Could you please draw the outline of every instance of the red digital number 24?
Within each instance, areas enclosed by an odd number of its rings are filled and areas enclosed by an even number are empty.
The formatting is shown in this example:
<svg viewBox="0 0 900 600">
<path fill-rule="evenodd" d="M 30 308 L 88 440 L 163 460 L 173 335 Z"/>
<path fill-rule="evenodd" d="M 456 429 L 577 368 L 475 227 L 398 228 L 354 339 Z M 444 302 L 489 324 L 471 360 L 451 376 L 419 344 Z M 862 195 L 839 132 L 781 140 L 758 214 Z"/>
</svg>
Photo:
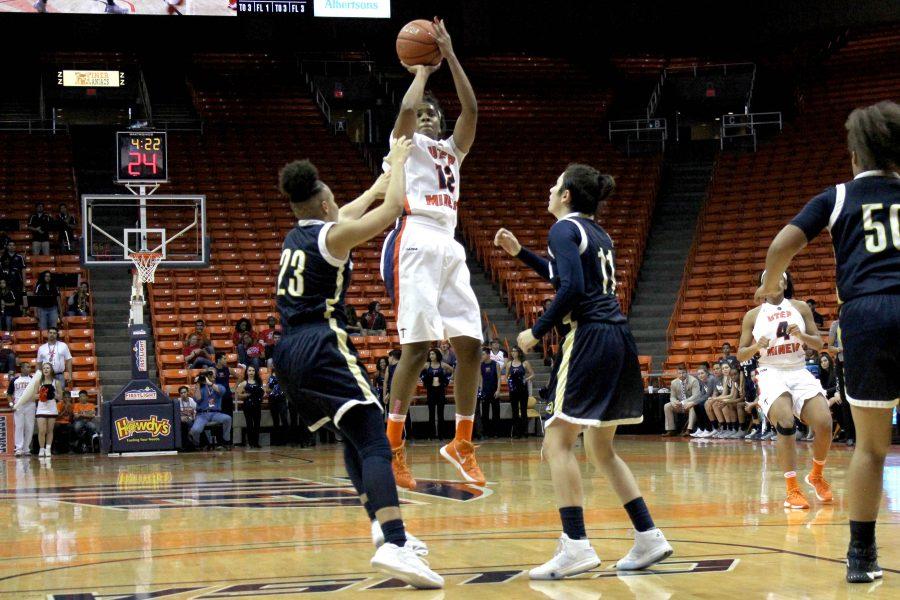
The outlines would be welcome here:
<svg viewBox="0 0 900 600">
<path fill-rule="evenodd" d="M 151 173 L 156 174 L 158 170 L 157 161 L 157 154 L 152 154 L 149 156 L 153 159 L 148 162 L 147 154 L 139 152 L 129 152 L 129 156 L 133 159 L 128 165 L 127 171 L 130 176 L 141 176 L 140 166 L 147 166 L 151 168 Z"/>
</svg>

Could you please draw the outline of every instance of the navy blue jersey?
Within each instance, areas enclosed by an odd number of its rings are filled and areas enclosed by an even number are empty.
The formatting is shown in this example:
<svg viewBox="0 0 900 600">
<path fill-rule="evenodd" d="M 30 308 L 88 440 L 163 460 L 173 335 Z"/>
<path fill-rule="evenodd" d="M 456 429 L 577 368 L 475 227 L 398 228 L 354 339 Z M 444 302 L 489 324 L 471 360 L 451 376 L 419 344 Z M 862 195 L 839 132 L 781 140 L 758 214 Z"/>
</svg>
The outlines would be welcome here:
<svg viewBox="0 0 900 600">
<path fill-rule="evenodd" d="M 334 224 L 316 220 L 301 220 L 289 233 L 284 241 L 277 281 L 276 299 L 282 322 L 285 328 L 285 335 L 289 335 L 292 328 L 305 323 L 320 322 L 334 319 L 343 326 L 347 323 L 344 306 L 344 297 L 351 278 L 352 263 L 347 259 L 341 260 L 334 257 L 329 253 L 325 243 L 327 232 Z"/>
<path fill-rule="evenodd" d="M 803 231 L 809 241 L 826 228 L 830 231 L 835 252 L 838 295 L 843 303 L 861 296 L 876 294 L 900 294 L 900 176 L 879 171 L 869 171 L 858 175 L 850 182 L 838 185 L 813 198 L 791 222 Z"/>
<path fill-rule="evenodd" d="M 497 363 L 492 360 L 487 363 L 483 362 L 480 363 L 481 377 L 481 389 L 482 393 L 490 393 L 491 397 L 496 391 L 499 385 Z"/>
<path fill-rule="evenodd" d="M 557 288 L 557 294 L 551 305 L 538 320 L 532 329 L 533 336 L 540 338 L 566 318 L 579 323 L 602 322 L 614 324 L 626 322 L 615 293 L 616 286 L 613 242 L 603 228 L 590 218 L 574 213 L 564 217 L 551 227 L 548 243 L 551 260 L 547 261 L 524 248 L 518 256 Z"/>
</svg>

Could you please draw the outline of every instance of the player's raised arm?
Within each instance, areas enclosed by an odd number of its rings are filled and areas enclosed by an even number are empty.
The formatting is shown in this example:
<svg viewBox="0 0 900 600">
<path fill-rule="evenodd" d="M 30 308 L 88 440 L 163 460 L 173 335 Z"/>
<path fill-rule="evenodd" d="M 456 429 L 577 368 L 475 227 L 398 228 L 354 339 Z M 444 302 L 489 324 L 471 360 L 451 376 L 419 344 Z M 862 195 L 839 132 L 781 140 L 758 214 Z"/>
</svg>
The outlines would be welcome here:
<svg viewBox="0 0 900 600">
<path fill-rule="evenodd" d="M 770 245 L 767 253 L 765 271 L 769 276 L 765 279 L 771 282 L 772 287 L 767 287 L 765 283 L 761 284 L 755 294 L 756 300 L 762 300 L 768 296 L 777 296 L 780 292 L 778 284 L 794 256 L 807 245 L 808 241 L 806 236 L 800 228 L 793 224 L 788 224 L 779 232 Z"/>
<path fill-rule="evenodd" d="M 519 259 L 531 268 L 546 281 L 550 281 L 549 265 L 549 261 L 529 250 L 521 245 L 513 233 L 503 227 L 496 232 L 494 240 L 494 245 L 503 249 L 511 256 Z"/>
<path fill-rule="evenodd" d="M 359 197 L 340 208 L 338 222 L 360 218 L 365 213 L 375 200 L 384 198 L 387 190 L 390 177 L 390 170 L 380 175 L 369 189 L 364 192 Z"/>
<path fill-rule="evenodd" d="M 417 117 L 417 107 L 422 101 L 426 84 L 430 75 L 440 67 L 440 63 L 436 65 L 403 65 L 414 77 L 413 81 L 402 99 L 400 108 L 392 134 L 393 138 L 406 137 L 411 139 L 416 129 Z"/>
<path fill-rule="evenodd" d="M 387 159 L 394 173 L 390 178 L 384 202 L 379 206 L 356 220 L 339 222 L 328 231 L 326 238 L 327 249 L 334 257 L 346 257 L 354 247 L 373 238 L 380 233 L 402 214 L 405 191 L 405 175 L 403 167 L 409 155 L 412 145 L 411 140 L 401 136 L 392 147 Z"/>
<path fill-rule="evenodd" d="M 474 141 L 477 121 L 477 100 L 471 84 L 454 52 L 451 39 L 443 20 L 434 18 L 434 38 L 440 50 L 450 69 L 461 107 L 461 112 L 457 120 L 453 134 L 453 138 L 456 145 L 463 153 L 468 153 Z"/>
</svg>

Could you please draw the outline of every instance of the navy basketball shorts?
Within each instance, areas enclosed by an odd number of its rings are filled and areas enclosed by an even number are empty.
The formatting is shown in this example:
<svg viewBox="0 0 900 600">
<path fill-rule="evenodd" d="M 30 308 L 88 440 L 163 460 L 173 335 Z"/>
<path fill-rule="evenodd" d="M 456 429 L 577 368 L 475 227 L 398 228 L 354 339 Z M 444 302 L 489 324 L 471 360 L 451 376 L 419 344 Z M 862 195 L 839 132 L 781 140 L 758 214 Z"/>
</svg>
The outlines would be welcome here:
<svg viewBox="0 0 900 600">
<path fill-rule="evenodd" d="M 274 367 L 279 380 L 291 403 L 310 430 L 313 431 L 330 422 L 339 428 L 342 416 L 354 406 L 372 404 L 382 410 L 363 366 L 359 363 L 356 350 L 346 333 L 335 321 L 312 323 L 293 328 L 276 346 L 273 353 Z"/>
<path fill-rule="evenodd" d="M 627 324 L 589 323 L 573 323 L 572 328 L 563 341 L 559 358 L 549 384 L 548 426 L 558 419 L 582 426 L 599 427 L 641 423 L 643 419 L 643 385 L 636 344 Z"/>
<path fill-rule="evenodd" d="M 847 399 L 853 406 L 873 408 L 890 408 L 898 406 L 900 395 L 900 295 L 880 294 L 859 297 L 843 304 L 840 310 L 840 344 L 843 348 L 845 388 Z"/>
</svg>

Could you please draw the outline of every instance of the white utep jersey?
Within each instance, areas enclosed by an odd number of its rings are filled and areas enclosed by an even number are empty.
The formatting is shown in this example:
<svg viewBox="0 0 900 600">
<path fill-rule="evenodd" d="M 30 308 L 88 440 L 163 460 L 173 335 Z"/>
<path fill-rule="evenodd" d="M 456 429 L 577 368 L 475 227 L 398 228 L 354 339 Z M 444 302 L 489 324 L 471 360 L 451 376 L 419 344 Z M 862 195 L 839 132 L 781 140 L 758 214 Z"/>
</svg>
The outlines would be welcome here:
<svg viewBox="0 0 900 600">
<path fill-rule="evenodd" d="M 460 166 L 466 155 L 457 148 L 452 136 L 443 140 L 434 140 L 418 133 L 413 133 L 413 147 L 405 165 L 406 187 L 406 203 L 403 215 L 413 217 L 411 223 L 420 218 L 428 219 L 447 231 L 452 237 L 457 223 L 457 210 L 460 192 Z M 382 168 L 386 173 L 390 167 L 385 161 Z M 397 139 L 391 136 L 391 145 Z"/>
<path fill-rule="evenodd" d="M 14 400 L 17 401 L 24 395 L 25 391 L 32 381 L 33 377 L 29 375 L 30 376 L 25 376 L 19 375 L 13 380 L 14 386 Z"/>
<path fill-rule="evenodd" d="M 805 353 L 802 342 L 797 338 L 790 335 L 788 331 L 791 325 L 798 325 L 801 331 L 805 332 L 805 323 L 801 314 L 789 299 L 784 299 L 781 303 L 774 305 L 767 302 L 760 307 L 752 332 L 754 340 L 758 340 L 762 337 L 766 337 L 769 341 L 768 348 L 760 350 L 759 366 L 783 369 L 805 369 Z"/>
</svg>

